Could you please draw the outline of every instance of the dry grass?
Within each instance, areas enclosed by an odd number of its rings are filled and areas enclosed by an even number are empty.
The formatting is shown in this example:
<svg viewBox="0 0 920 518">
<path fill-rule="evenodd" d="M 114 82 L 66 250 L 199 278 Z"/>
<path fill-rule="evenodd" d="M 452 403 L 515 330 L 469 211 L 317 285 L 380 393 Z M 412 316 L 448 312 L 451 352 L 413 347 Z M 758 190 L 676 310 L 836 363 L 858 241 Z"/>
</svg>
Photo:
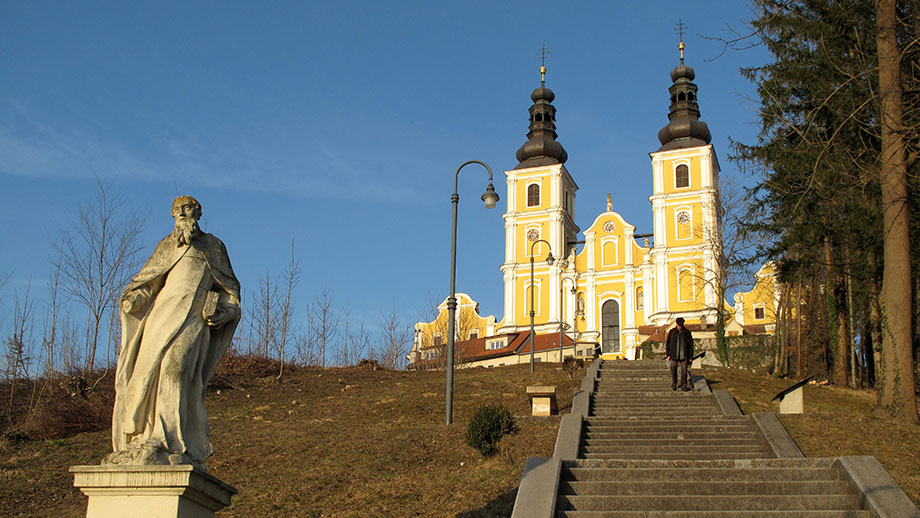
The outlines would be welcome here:
<svg viewBox="0 0 920 518">
<path fill-rule="evenodd" d="M 807 457 L 834 457 L 848 455 L 868 455 L 876 457 L 916 505 L 920 505 L 920 427 L 875 411 L 876 392 L 841 388 L 825 385 L 810 384 L 804 388 L 805 415 L 779 415 L 780 420 Z M 746 414 L 759 411 L 770 411 L 778 413 L 779 403 L 770 400 L 780 391 L 795 381 L 760 375 L 740 370 L 718 368 L 699 371 L 710 381 L 712 388 L 729 390 Z"/>
<path fill-rule="evenodd" d="M 538 365 L 533 376 L 526 365 L 488 369 L 464 369 L 455 372 L 454 425 L 444 426 L 444 371 L 406 372 L 357 368 L 335 369 L 295 369 L 279 384 L 271 378 L 249 379 L 237 374 L 223 374 L 223 389 L 208 396 L 215 455 L 207 462 L 210 472 L 240 489 L 231 506 L 217 515 L 221 517 L 282 516 L 329 517 L 389 516 L 476 517 L 508 516 L 526 457 L 552 455 L 559 418 L 531 418 L 524 386 L 532 384 L 558 385 L 561 412 L 567 413 L 584 370 L 571 379 L 557 364 Z M 0 509 L 12 516 L 84 517 L 86 499 L 72 487 L 69 465 L 95 463 L 108 451 L 109 440 L 107 431 L 81 434 L 71 438 L 3 446 L 0 452 Z M 477 406 L 488 403 L 503 403 L 518 419 L 520 433 L 502 440 L 500 454 L 486 460 L 465 443 L 466 424 Z"/>
<path fill-rule="evenodd" d="M 526 365 L 491 369 L 458 370 L 455 377 L 454 426 L 444 426 L 444 371 L 406 372 L 354 368 L 340 369 L 292 369 L 280 384 L 271 377 L 256 378 L 246 375 L 247 368 L 237 364 L 221 372 L 219 389 L 208 396 L 216 455 L 207 463 L 212 473 L 241 490 L 229 508 L 217 514 L 221 517 L 457 517 L 464 518 L 509 516 L 526 457 L 551 455 L 559 418 L 530 418 L 524 387 L 530 384 L 557 384 L 562 414 L 567 412 L 584 370 L 571 379 L 555 364 L 538 365 L 532 377 Z M 808 385 L 805 397 L 808 414 L 781 418 L 807 456 L 875 455 L 915 502 L 920 495 L 920 428 L 872 412 L 875 393 Z M 109 449 L 109 432 L 96 431 L 67 438 L 0 445 L 0 515 L 77 518 L 85 515 L 85 498 L 72 486 L 69 465 L 96 463 Z M 486 460 L 464 442 L 466 425 L 477 405 L 501 402 L 519 417 L 520 433 L 502 440 L 500 454 Z M 716 388 L 730 389 L 746 413 L 778 409 L 770 399 L 790 381 L 727 369 L 708 369 L 703 372 Z M 275 370 L 260 365 L 254 368 L 264 375 Z"/>
</svg>

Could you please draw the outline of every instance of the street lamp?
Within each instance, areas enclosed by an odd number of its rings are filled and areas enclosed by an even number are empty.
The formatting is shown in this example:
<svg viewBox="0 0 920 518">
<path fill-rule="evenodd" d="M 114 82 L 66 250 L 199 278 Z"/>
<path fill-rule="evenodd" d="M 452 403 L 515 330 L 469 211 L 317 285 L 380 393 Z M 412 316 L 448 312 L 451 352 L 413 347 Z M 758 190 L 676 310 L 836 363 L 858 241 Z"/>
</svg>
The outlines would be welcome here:
<svg viewBox="0 0 920 518">
<path fill-rule="evenodd" d="M 488 165 L 478 160 L 470 160 L 460 165 L 455 172 L 454 190 L 451 197 L 452 209 L 451 262 L 450 283 L 450 295 L 447 302 L 449 315 L 447 353 L 446 402 L 446 425 L 452 424 L 452 413 L 454 346 L 455 319 L 457 304 L 455 291 L 457 224 L 457 213 L 459 200 L 458 189 L 458 177 L 461 169 L 470 164 L 475 163 L 485 167 L 489 175 L 489 184 L 481 198 L 487 210 L 495 207 L 499 197 L 492 184 L 493 175 Z"/>
<path fill-rule="evenodd" d="M 551 246 L 549 242 L 542 239 L 532 242 L 530 250 L 530 280 L 531 278 L 530 289 L 531 293 L 530 300 L 530 345 L 531 349 L 530 364 L 530 372 L 534 373 L 535 332 L 534 317 L 535 319 L 534 300 L 534 288 L 535 284 L 534 277 L 534 246 L 542 242 L 547 244 L 550 248 L 546 260 L 547 264 L 550 266 L 555 262 L 551 252 Z"/>
<path fill-rule="evenodd" d="M 564 321 L 563 302 L 564 284 L 566 280 L 570 280 L 572 283 L 571 294 L 576 295 L 575 279 L 562 277 L 560 281 L 560 304 L 559 308 L 560 314 L 559 337 L 560 357 L 560 362 L 563 362 L 563 335 Z M 574 327 L 575 323 L 573 320 L 573 346 L 575 342 L 575 334 Z M 575 356 L 574 347 L 573 349 L 573 357 Z"/>
</svg>

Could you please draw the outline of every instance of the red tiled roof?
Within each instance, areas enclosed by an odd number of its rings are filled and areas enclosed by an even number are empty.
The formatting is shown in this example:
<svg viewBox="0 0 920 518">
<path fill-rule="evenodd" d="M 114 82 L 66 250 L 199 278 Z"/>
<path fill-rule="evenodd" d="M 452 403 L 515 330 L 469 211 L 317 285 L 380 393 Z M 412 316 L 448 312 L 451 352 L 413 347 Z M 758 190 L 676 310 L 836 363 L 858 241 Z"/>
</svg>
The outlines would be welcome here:
<svg viewBox="0 0 920 518">
<path fill-rule="evenodd" d="M 484 360 L 516 354 L 530 354 L 529 332 L 517 332 L 454 342 L 455 358 L 460 363 L 464 363 Z M 536 347 L 536 352 L 551 350 L 559 347 L 559 334 L 554 332 L 549 334 L 537 334 L 535 339 Z M 443 357 L 427 360 L 421 360 L 408 365 L 408 369 L 420 369 L 441 366 L 444 362 Z M 486 341 L 507 336 L 508 345 L 499 349 L 486 349 Z M 568 336 L 563 334 L 563 345 L 570 348 L 574 341 Z"/>
</svg>

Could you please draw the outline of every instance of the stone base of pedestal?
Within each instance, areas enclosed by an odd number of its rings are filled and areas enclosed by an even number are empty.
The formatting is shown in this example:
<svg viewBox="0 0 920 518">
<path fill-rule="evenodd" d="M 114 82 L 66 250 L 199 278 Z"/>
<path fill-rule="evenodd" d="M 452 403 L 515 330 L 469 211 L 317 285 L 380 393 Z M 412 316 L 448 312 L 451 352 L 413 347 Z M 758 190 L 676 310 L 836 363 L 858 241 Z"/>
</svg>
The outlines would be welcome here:
<svg viewBox="0 0 920 518">
<path fill-rule="evenodd" d="M 211 475 L 194 469 L 191 465 L 156 466 L 93 465 L 89 466 L 72 466 L 69 471 L 75 475 L 74 485 L 89 497 L 87 518 L 213 518 L 215 512 L 230 504 L 232 495 L 237 493 L 236 489 Z"/>
</svg>

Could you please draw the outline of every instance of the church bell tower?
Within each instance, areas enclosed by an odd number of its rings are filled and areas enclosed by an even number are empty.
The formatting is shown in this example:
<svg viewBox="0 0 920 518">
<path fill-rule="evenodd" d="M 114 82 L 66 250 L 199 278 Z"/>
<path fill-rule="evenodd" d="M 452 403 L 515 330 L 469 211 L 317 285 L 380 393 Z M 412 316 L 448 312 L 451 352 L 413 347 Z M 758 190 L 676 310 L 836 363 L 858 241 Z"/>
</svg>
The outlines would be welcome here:
<svg viewBox="0 0 920 518">
<path fill-rule="evenodd" d="M 566 243 L 574 241 L 579 230 L 573 220 L 575 192 L 578 188 L 564 165 L 568 154 L 557 140 L 556 125 L 556 110 L 552 103 L 556 95 L 545 85 L 546 67 L 540 66 L 541 84 L 531 94 L 532 105 L 529 109 L 529 130 L 526 142 L 517 150 L 516 157 L 519 163 L 514 169 L 505 172 L 507 184 L 507 211 L 504 215 L 506 232 L 505 261 L 501 267 L 504 281 L 504 323 L 499 332 L 525 331 L 529 325 L 531 290 L 533 290 L 535 320 L 540 334 L 558 325 L 561 313 L 558 300 L 560 271 L 560 261 L 548 266 L 546 259 L 550 250 L 555 258 L 563 258 L 567 256 Z M 534 281 L 531 286 L 530 265 L 531 249 L 534 257 Z"/>
<path fill-rule="evenodd" d="M 679 45 L 681 63 L 670 72 L 671 79 L 668 124 L 659 131 L 660 148 L 650 154 L 653 168 L 653 194 L 649 198 L 653 206 L 654 240 L 651 256 L 655 272 L 655 305 L 647 318 L 657 325 L 664 325 L 680 315 L 689 320 L 714 321 L 715 310 L 720 302 L 715 283 L 722 274 L 719 264 L 720 241 L 718 183 L 719 166 L 707 124 L 700 120 L 698 88 L 693 82 L 695 75 L 693 68 L 684 64 L 684 44 L 682 40 Z"/>
</svg>

